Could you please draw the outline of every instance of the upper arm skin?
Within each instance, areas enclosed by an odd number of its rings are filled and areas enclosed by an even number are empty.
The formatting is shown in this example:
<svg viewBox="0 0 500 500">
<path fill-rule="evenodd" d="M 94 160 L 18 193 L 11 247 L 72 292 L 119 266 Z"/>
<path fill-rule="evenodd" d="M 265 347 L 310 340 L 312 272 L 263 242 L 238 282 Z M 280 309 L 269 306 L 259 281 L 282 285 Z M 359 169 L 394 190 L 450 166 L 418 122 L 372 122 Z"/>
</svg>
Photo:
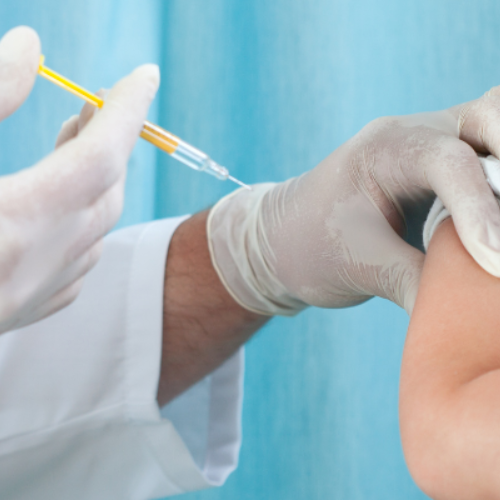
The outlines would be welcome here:
<svg viewBox="0 0 500 500">
<path fill-rule="evenodd" d="M 478 266 L 461 244 L 452 222 L 449 218 L 437 230 L 431 242 L 426 259 L 418 296 L 411 320 L 403 358 L 400 391 L 400 425 L 404 452 L 410 471 L 417 483 L 428 495 L 437 500 L 465 500 L 500 499 L 500 279 L 491 276 Z"/>
</svg>

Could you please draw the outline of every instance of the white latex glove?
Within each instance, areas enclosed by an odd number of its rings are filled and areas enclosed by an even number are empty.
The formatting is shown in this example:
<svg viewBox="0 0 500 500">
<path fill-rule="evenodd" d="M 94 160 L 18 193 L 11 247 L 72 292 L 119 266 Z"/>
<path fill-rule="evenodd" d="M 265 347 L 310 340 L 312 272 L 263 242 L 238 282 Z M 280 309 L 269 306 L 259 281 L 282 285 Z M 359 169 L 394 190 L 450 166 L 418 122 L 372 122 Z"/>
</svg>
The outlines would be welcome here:
<svg viewBox="0 0 500 500">
<path fill-rule="evenodd" d="M 500 154 L 500 89 L 496 88 L 478 100 L 440 112 L 377 119 L 339 148 L 310 172 L 280 184 L 256 185 L 252 192 L 240 190 L 220 201 L 211 211 L 207 230 L 213 263 L 228 291 L 243 306 L 258 313 L 291 315 L 308 305 L 323 307 L 344 307 L 358 304 L 375 295 L 391 299 L 411 313 L 416 297 L 424 256 L 421 251 L 408 243 L 421 247 L 422 228 L 430 205 L 436 193 L 452 215 L 459 235 L 466 248 L 482 267 L 495 276 L 500 276 L 500 211 L 484 175 L 476 151 Z"/>
<path fill-rule="evenodd" d="M 436 198 L 428 215 L 423 230 L 423 245 L 426 251 L 434 233 L 441 223 L 448 218 L 452 216 L 439 198 Z M 486 157 L 480 157 L 480 161 L 486 178 L 490 186 L 496 197 L 497 202 L 500 206 L 500 161 L 492 155 Z"/>
<path fill-rule="evenodd" d="M 60 309 L 75 299 L 81 287 L 83 277 L 98 260 L 101 250 L 101 240 L 117 221 L 122 210 L 124 185 L 127 162 L 159 84 L 159 72 L 156 66 L 149 65 L 139 68 L 121 81 L 110 91 L 103 108 L 76 138 L 67 142 L 36 165 L 13 175 L 0 178 L 0 332 L 27 325 Z M 37 34 L 29 28 L 17 28 L 8 33 L 0 43 L 0 120 L 9 115 L 26 99 L 34 83 L 39 62 L 40 44 Z"/>
</svg>

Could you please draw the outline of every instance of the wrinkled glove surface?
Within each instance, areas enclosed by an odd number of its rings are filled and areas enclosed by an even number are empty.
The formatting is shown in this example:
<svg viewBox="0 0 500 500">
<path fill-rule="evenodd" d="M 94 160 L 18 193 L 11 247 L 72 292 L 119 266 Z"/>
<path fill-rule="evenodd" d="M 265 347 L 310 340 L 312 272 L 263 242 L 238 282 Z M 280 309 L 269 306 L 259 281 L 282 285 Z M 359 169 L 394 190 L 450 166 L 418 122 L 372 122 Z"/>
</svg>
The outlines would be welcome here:
<svg viewBox="0 0 500 500">
<path fill-rule="evenodd" d="M 68 126 L 64 127 L 56 151 L 32 167 L 15 174 L 0 178 L 0 332 L 27 325 L 60 309 L 75 299 L 81 287 L 84 275 L 94 266 L 100 255 L 102 238 L 117 221 L 121 213 L 127 162 L 159 84 L 158 67 L 150 65 L 139 68 L 121 81 L 110 91 L 103 109 L 91 119 L 87 110 L 88 125 L 82 130 L 68 133 Z M 35 31 L 22 27 L 11 31 L 0 41 L 0 120 L 4 119 L 18 108 L 28 96 L 36 78 L 40 53 L 40 43 Z"/>
<path fill-rule="evenodd" d="M 446 208 L 441 200 L 437 197 L 434 202 L 428 215 L 423 230 L 423 245 L 426 251 L 427 250 L 433 235 L 436 230 L 442 222 L 451 216 L 450 212 Z M 498 203 L 500 204 L 500 161 L 492 155 L 485 157 L 480 157 L 480 161 L 487 180 L 496 197 Z"/>
<path fill-rule="evenodd" d="M 451 214 L 462 242 L 477 262 L 492 275 L 500 276 L 500 211 L 483 172 L 477 153 L 500 154 L 500 88 L 494 88 L 480 99 L 444 111 L 397 117 L 386 117 L 373 121 L 309 172 L 280 184 L 255 185 L 252 192 L 240 190 L 221 200 L 211 211 L 208 223 L 208 237 L 213 263 L 228 291 L 243 306 L 258 313 L 292 315 L 308 305 L 333 308 L 357 305 L 375 295 L 389 299 L 411 312 L 416 296 L 424 258 L 422 251 L 422 228 L 430 206 L 437 194 Z"/>
</svg>

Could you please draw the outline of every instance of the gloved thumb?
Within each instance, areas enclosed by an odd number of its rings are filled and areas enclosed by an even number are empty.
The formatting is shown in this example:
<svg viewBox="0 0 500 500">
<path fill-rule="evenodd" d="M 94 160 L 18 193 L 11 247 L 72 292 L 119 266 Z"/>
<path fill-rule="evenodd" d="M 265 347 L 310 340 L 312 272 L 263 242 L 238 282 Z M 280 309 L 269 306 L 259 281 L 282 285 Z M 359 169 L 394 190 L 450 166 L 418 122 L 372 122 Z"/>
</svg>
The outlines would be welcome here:
<svg viewBox="0 0 500 500">
<path fill-rule="evenodd" d="M 108 93 L 103 107 L 82 131 L 81 136 L 89 139 L 93 142 L 101 142 L 105 139 L 107 148 L 115 155 L 121 155 L 123 160 L 128 158 L 141 131 L 149 109 L 158 89 L 160 81 L 160 74 L 158 66 L 153 64 L 147 64 L 139 67 L 116 84 Z"/>
<path fill-rule="evenodd" d="M 58 179 L 57 190 L 57 201 L 70 207 L 73 202 L 80 205 L 95 200 L 111 187 L 124 178 L 129 157 L 142 129 L 150 106 L 158 90 L 160 79 L 159 68 L 155 65 L 145 65 L 138 68 L 114 86 L 106 97 L 103 107 L 76 136 L 75 121 L 70 124 L 69 138 L 76 137 L 74 141 L 67 141 L 43 162 L 43 168 L 39 169 L 40 175 L 51 177 L 50 172 L 57 172 Z M 75 197 L 74 191 L 77 185 L 79 196 Z M 68 186 L 67 190 L 61 186 Z"/>
<path fill-rule="evenodd" d="M 35 81 L 39 63 L 41 47 L 39 38 L 36 32 L 28 27 L 22 26 L 10 30 L 0 41 L 0 121 L 4 119 L 17 110 L 26 99 L 31 91 Z"/>
<path fill-rule="evenodd" d="M 387 294 L 386 298 L 394 302 L 405 309 L 410 317 L 412 312 L 416 299 L 425 257 L 421 251 L 400 240 L 400 250 L 394 253 L 398 260 L 392 264 L 387 271 L 383 271 L 380 280 L 387 283 L 383 288 Z"/>
</svg>

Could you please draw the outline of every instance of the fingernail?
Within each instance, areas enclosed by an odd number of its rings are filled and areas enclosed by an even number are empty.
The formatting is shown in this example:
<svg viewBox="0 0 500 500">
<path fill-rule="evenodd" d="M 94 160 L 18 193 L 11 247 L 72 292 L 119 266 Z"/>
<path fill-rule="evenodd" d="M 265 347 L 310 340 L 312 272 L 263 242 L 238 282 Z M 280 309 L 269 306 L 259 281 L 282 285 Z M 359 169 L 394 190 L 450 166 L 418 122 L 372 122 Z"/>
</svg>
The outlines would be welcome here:
<svg viewBox="0 0 500 500">
<path fill-rule="evenodd" d="M 160 70 L 158 65 L 154 64 L 146 64 L 137 68 L 134 72 L 134 74 L 140 74 L 141 78 L 148 79 L 157 91 L 160 83 Z"/>
</svg>

